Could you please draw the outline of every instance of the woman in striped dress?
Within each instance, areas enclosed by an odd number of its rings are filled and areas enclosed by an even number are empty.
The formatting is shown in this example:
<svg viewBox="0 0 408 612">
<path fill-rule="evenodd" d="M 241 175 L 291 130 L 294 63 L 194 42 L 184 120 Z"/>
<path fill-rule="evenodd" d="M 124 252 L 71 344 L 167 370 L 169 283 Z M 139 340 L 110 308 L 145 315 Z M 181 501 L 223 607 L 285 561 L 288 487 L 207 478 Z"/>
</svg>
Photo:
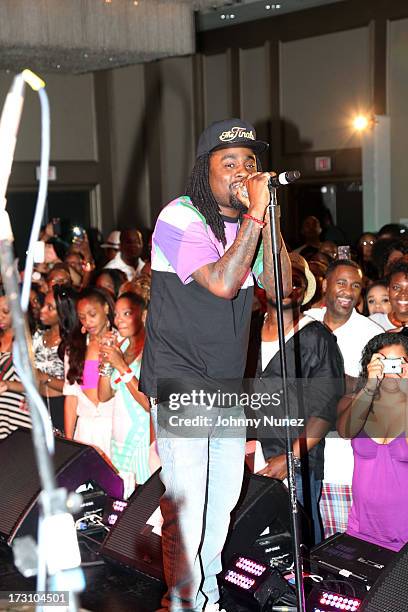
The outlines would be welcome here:
<svg viewBox="0 0 408 612">
<path fill-rule="evenodd" d="M 25 399 L 25 394 L 21 391 L 22 386 L 13 364 L 12 353 L 13 333 L 11 315 L 7 299 L 2 288 L 0 288 L 0 439 L 4 439 L 19 427 L 31 427 L 31 419 Z"/>
<path fill-rule="evenodd" d="M 143 322 L 143 314 L 145 307 L 143 299 L 135 293 L 127 292 L 118 297 L 115 307 L 115 324 L 124 341 L 118 344 L 113 336 L 107 335 L 101 345 L 100 358 L 101 362 L 110 364 L 112 369 L 99 377 L 98 394 L 100 401 L 107 401 L 115 395 L 111 451 L 111 458 L 124 482 L 126 498 L 133 492 L 135 485 L 144 483 L 150 476 L 149 462 L 150 434 L 150 418 L 149 403 L 145 395 L 138 390 L 138 381 L 145 334 Z"/>
</svg>

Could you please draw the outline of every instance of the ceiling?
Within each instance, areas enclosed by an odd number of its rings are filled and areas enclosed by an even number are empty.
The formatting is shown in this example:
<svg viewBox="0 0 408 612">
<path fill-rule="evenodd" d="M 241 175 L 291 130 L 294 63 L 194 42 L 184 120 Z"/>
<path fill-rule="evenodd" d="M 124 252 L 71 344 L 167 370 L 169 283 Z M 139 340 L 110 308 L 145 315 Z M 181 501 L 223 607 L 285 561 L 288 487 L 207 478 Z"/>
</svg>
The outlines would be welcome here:
<svg viewBox="0 0 408 612">
<path fill-rule="evenodd" d="M 39 72 L 81 73 L 145 62 L 167 57 L 187 55 L 195 52 L 196 30 L 209 30 L 304 9 L 341 0 L 249 0 L 25 0 L 21 3 L 14 0 L 0 0 L 0 69 L 17 72 L 27 67 Z"/>
<path fill-rule="evenodd" d="M 299 11 L 326 4 L 337 2 L 343 0 L 196 0 L 195 4 L 198 11 L 199 11 L 196 22 L 196 26 L 199 31 L 210 30 L 265 18 L 278 16 L 282 14 Z"/>
</svg>

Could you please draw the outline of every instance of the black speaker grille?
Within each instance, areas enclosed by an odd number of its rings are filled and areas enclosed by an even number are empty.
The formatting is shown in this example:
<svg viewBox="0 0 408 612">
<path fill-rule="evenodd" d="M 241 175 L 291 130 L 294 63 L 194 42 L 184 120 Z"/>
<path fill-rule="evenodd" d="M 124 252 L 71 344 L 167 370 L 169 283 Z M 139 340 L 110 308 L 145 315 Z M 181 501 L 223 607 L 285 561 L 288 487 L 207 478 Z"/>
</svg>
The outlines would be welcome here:
<svg viewBox="0 0 408 612">
<path fill-rule="evenodd" d="M 153 527 L 145 523 L 158 507 L 160 498 L 164 492 L 164 487 L 159 477 L 159 470 L 142 486 L 138 487 L 129 500 L 129 504 L 118 521 L 117 525 L 113 528 L 104 541 L 101 552 L 108 560 L 112 559 L 127 566 L 138 570 L 159 580 L 163 580 L 161 541 L 161 537 L 152 532 Z"/>
<path fill-rule="evenodd" d="M 156 472 L 145 484 L 137 488 L 129 500 L 129 504 L 103 543 L 101 553 L 107 559 L 137 570 L 159 580 L 163 580 L 161 537 L 152 532 L 152 526 L 145 524 L 158 507 L 160 498 L 164 492 L 164 487 L 159 477 L 159 472 Z M 251 474 L 245 478 L 241 495 L 235 510 L 232 514 L 231 528 L 224 552 L 224 561 L 228 559 L 239 550 L 243 550 L 254 542 L 267 525 L 274 523 L 274 527 L 279 524 L 278 532 L 285 531 L 285 525 L 290 526 L 288 515 L 288 496 L 284 485 L 279 481 Z"/>
<path fill-rule="evenodd" d="M 0 443 L 0 457 L 2 492 L 0 496 L 0 538 L 8 541 L 17 523 L 28 508 L 36 501 L 40 488 L 39 479 L 30 430 L 19 429 Z M 61 443 L 57 444 L 54 462 L 57 473 L 64 464 L 83 451 L 84 446 L 70 442 L 69 444 Z"/>
<path fill-rule="evenodd" d="M 407 543 L 391 563 L 382 573 L 370 591 L 361 608 L 361 612 L 407 612 L 408 608 L 408 545 Z"/>
<path fill-rule="evenodd" d="M 239 520 L 254 509 L 260 510 L 258 502 L 260 498 L 272 500 L 272 503 L 262 505 L 263 512 L 269 521 L 274 521 L 278 518 L 281 522 L 282 530 L 286 530 L 290 531 L 291 527 L 289 512 L 289 500 L 287 490 L 281 481 L 255 474 L 251 474 L 250 477 L 245 476 L 240 497 L 235 509 L 232 514 L 233 523 Z"/>
</svg>

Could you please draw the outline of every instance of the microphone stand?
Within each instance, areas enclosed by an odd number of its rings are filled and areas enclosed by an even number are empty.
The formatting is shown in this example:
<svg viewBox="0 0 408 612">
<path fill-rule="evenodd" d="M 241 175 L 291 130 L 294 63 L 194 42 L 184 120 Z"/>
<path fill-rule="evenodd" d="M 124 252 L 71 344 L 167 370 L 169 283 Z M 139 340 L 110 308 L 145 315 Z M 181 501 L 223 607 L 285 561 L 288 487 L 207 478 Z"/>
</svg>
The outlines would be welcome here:
<svg viewBox="0 0 408 612">
<path fill-rule="evenodd" d="M 0 273 L 10 308 L 14 333 L 13 360 L 19 377 L 25 388 L 31 416 L 34 452 L 41 488 L 39 499 L 38 546 L 31 537 L 14 538 L 13 549 L 15 565 L 25 577 L 37 576 L 37 591 L 41 595 L 45 591 L 63 591 L 58 601 L 67 603 L 66 609 L 75 612 L 79 609 L 77 595 L 85 586 L 75 525 L 72 512 L 79 510 L 81 499 L 77 494 L 69 494 L 65 488 L 58 487 L 53 460 L 55 446 L 50 417 L 38 390 L 28 329 L 25 318 L 30 290 L 32 268 L 32 250 L 30 246 L 27 258 L 31 263 L 25 270 L 25 279 L 27 302 L 25 310 L 20 303 L 19 277 L 14 258 L 14 237 L 6 205 L 6 192 L 12 164 L 23 103 L 24 82 L 40 93 L 42 129 L 41 172 L 39 196 L 36 211 L 34 225 L 34 242 L 37 238 L 47 191 L 47 175 L 49 162 L 50 124 L 48 98 L 44 90 L 45 83 L 31 71 L 25 70 L 15 78 L 0 119 L 0 151 L 6 151 L 0 161 Z M 40 598 L 36 604 L 36 611 L 41 612 L 45 609 Z"/>
<path fill-rule="evenodd" d="M 293 543 L 292 547 L 294 558 L 294 569 L 296 584 L 297 608 L 299 612 L 306 612 L 305 604 L 300 535 L 296 490 L 294 460 L 289 424 L 290 414 L 288 399 L 287 372 L 285 339 L 282 304 L 283 294 L 282 274 L 280 252 L 280 207 L 277 201 L 276 188 L 269 183 L 270 199 L 269 209 L 275 288 L 277 315 L 280 358 L 281 369 L 285 426 L 285 436 L 290 508 Z"/>
</svg>

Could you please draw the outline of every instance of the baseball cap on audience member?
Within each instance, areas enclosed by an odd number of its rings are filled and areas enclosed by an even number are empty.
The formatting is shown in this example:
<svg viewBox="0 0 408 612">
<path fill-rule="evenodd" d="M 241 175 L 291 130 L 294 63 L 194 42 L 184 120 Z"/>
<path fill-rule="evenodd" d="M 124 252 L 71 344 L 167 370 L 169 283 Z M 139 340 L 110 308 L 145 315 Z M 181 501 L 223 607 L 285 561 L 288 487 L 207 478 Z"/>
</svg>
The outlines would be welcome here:
<svg viewBox="0 0 408 612">
<path fill-rule="evenodd" d="M 292 267 L 298 270 L 306 277 L 307 285 L 302 303 L 302 306 L 306 304 L 311 300 L 314 295 L 316 291 L 316 280 L 314 276 L 310 270 L 307 261 L 300 255 L 296 252 L 290 252 L 289 257 L 291 261 Z"/>
<path fill-rule="evenodd" d="M 109 248 L 114 249 L 119 251 L 120 247 L 120 231 L 116 230 L 113 230 L 108 236 L 106 241 L 102 245 L 101 243 L 101 248 Z"/>
<path fill-rule="evenodd" d="M 269 146 L 265 141 L 256 140 L 256 132 L 253 126 L 249 123 L 243 120 L 237 118 L 233 118 L 215 122 L 208 126 L 202 133 L 199 139 L 196 156 L 197 158 L 205 154 L 207 154 L 217 149 L 232 147 L 246 147 L 251 149 L 256 153 L 263 153 Z"/>
</svg>

